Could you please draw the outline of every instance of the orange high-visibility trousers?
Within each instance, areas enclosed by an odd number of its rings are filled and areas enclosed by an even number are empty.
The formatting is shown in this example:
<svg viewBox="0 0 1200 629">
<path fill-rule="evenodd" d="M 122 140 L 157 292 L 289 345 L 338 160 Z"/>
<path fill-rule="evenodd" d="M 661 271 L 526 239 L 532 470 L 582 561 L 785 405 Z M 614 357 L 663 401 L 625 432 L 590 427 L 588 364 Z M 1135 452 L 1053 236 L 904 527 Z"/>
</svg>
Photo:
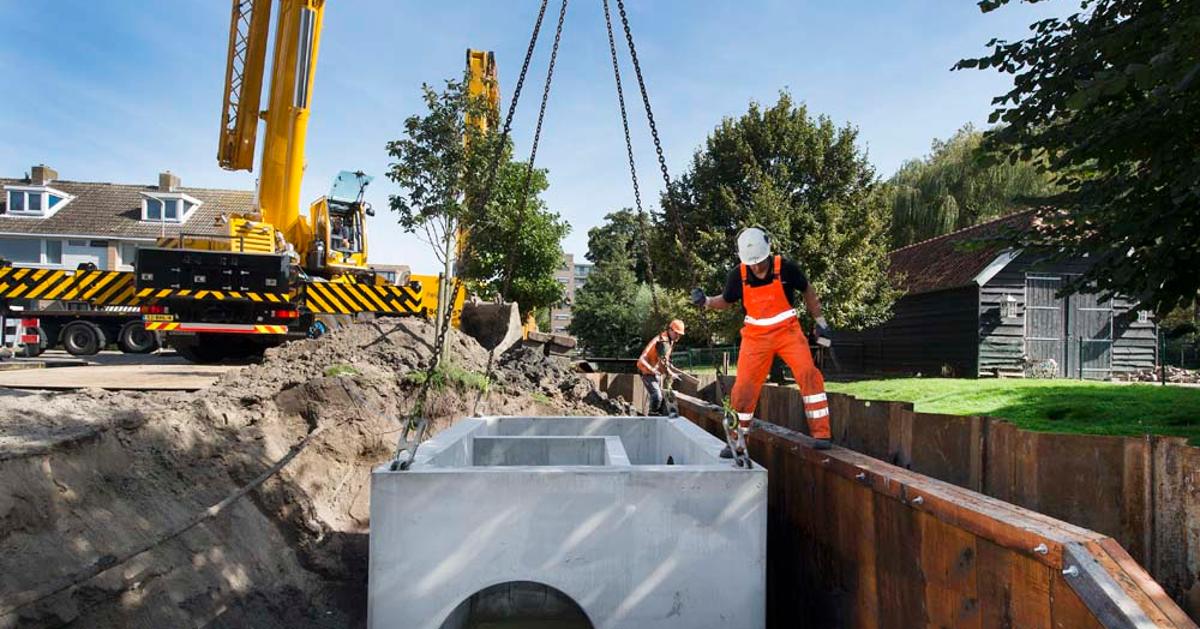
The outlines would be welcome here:
<svg viewBox="0 0 1200 629">
<path fill-rule="evenodd" d="M 762 386 L 768 376 L 775 356 L 779 356 L 790 368 L 801 392 L 805 414 L 811 436 L 820 439 L 831 439 L 828 403 L 826 396 L 823 376 L 814 364 L 805 335 L 797 319 L 793 318 L 789 323 L 765 328 L 747 325 L 741 331 L 742 341 L 737 366 L 736 380 L 731 393 L 731 404 L 739 419 L 743 431 L 747 430 L 758 402 Z"/>
</svg>

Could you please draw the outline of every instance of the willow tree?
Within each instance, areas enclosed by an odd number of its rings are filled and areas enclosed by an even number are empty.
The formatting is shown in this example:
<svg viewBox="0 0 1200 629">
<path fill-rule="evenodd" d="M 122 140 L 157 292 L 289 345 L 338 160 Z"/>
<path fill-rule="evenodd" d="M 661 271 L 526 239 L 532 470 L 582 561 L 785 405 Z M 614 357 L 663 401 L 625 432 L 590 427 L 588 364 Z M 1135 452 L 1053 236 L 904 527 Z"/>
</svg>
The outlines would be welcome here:
<svg viewBox="0 0 1200 629">
<path fill-rule="evenodd" d="M 1029 160 L 1002 161 L 988 160 L 982 149 L 984 134 L 967 125 L 947 140 L 934 140 L 930 154 L 924 158 L 907 161 L 889 181 L 889 192 L 892 214 L 892 244 L 898 247 L 931 238 L 1002 216 L 1043 201 L 1056 191 L 1052 178 L 1039 164 Z"/>
</svg>

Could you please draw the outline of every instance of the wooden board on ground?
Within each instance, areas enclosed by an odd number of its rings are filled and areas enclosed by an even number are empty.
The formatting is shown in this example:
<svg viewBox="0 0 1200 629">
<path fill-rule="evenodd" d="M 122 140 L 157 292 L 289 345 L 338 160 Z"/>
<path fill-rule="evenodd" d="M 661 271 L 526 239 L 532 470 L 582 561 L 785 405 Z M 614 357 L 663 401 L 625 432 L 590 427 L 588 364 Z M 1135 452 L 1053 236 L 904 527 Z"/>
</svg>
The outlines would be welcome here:
<svg viewBox="0 0 1200 629">
<path fill-rule="evenodd" d="M 0 372 L 0 387 L 23 389 L 69 390 L 89 388 L 97 388 L 109 390 L 199 390 L 212 385 L 224 372 L 241 368 L 237 365 L 197 365 L 182 363 L 122 365 L 97 365 Z"/>
</svg>

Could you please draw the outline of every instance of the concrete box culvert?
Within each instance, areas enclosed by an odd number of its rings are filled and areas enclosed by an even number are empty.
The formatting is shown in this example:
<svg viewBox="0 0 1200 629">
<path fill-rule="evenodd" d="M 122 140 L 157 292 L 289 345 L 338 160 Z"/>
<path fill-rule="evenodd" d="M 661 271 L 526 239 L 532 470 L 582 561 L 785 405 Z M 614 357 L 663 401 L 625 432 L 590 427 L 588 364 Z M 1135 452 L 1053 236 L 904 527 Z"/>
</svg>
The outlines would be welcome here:
<svg viewBox="0 0 1200 629">
<path fill-rule="evenodd" d="M 494 417 L 464 419 L 421 446 L 410 470 L 393 472 L 381 465 L 372 475 L 369 589 L 370 628 L 461 629 L 496 623 L 498 615 L 511 614 L 510 622 L 558 622 L 560 626 L 591 626 L 598 629 L 760 627 L 765 624 L 765 589 L 767 478 L 765 469 L 741 470 L 718 457 L 723 443 L 683 418 L 600 417 Z"/>
</svg>

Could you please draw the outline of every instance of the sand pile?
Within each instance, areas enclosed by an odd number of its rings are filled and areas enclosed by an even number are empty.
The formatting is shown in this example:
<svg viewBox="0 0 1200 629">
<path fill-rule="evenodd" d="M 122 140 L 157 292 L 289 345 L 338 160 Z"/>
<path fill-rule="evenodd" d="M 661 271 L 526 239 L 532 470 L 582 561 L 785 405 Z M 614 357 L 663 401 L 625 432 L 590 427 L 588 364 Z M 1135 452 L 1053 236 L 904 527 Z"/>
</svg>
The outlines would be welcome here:
<svg viewBox="0 0 1200 629">
<path fill-rule="evenodd" d="M 420 371 L 428 365 L 433 339 L 431 326 L 417 319 L 355 324 L 314 341 L 295 342 L 269 351 L 262 363 L 225 374 L 213 388 L 194 393 L 136 393 L 93 391 L 63 394 L 0 395 L 0 627 L 106 626 L 327 627 L 359 626 L 364 624 L 370 468 L 391 459 L 403 416 L 413 407 Z M 600 414 L 625 411 L 568 368 L 563 359 L 549 359 L 525 347 L 500 357 L 480 410 L 490 414 Z M 218 516 L 151 550 L 49 598 L 28 602 L 52 585 L 158 538 L 258 476 L 319 424 L 324 431 L 280 473 Z M 434 431 L 471 411 L 489 355 L 471 339 L 454 331 L 448 364 L 426 407 L 435 418 Z"/>
</svg>

